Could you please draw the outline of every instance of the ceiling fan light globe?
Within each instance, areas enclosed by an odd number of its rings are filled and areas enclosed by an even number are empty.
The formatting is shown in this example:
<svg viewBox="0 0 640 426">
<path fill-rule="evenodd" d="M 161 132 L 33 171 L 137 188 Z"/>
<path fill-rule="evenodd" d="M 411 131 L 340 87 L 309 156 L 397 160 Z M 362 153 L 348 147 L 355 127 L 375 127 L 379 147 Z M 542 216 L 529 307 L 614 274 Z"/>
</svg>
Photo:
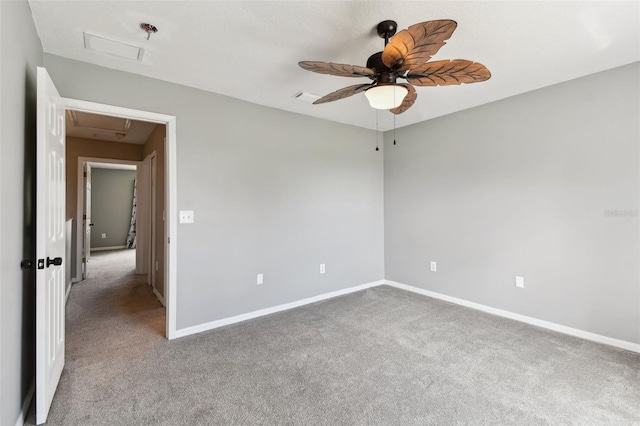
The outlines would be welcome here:
<svg viewBox="0 0 640 426">
<path fill-rule="evenodd" d="M 408 91 L 404 86 L 389 84 L 378 85 L 368 89 L 365 93 L 371 107 L 375 109 L 379 109 L 386 110 L 395 108 L 400 106 L 408 92 Z"/>
</svg>

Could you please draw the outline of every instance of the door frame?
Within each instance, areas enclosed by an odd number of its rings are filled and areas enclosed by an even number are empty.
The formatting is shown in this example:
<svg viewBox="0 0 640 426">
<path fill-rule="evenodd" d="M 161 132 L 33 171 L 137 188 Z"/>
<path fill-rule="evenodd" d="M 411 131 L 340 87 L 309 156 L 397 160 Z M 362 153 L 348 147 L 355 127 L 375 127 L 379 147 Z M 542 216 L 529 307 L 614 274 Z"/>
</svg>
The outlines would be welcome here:
<svg viewBox="0 0 640 426">
<path fill-rule="evenodd" d="M 150 221 L 151 236 L 150 243 L 151 244 L 149 253 L 150 257 L 148 276 L 149 283 L 154 293 L 161 303 L 165 305 L 164 297 L 157 291 L 157 262 L 158 264 L 156 247 L 157 241 L 157 225 L 156 221 L 157 215 L 157 195 L 156 191 L 157 185 L 157 154 L 155 150 L 150 154 L 148 155 L 150 166 L 150 205 L 151 216 Z"/>
<path fill-rule="evenodd" d="M 167 248 L 166 253 L 165 272 L 166 332 L 166 338 L 171 340 L 176 338 L 177 288 L 177 188 L 176 143 L 177 139 L 176 128 L 176 117 L 169 115 L 91 102 L 68 98 L 62 98 L 66 109 L 111 116 L 164 124 L 166 128 L 165 151 L 165 176 L 166 180 L 165 189 L 166 211 L 165 230 Z"/>
<path fill-rule="evenodd" d="M 136 208 L 136 262 L 135 273 L 141 275 L 146 275 L 149 281 L 150 255 L 150 240 L 151 232 L 150 221 L 153 214 L 151 210 L 150 197 L 149 168 L 145 158 L 138 163 L 136 174 L 136 191 L 137 195 Z"/>
<path fill-rule="evenodd" d="M 76 249 L 74 254 L 76 265 L 75 278 L 73 282 L 77 282 L 82 281 L 83 273 L 82 256 L 84 244 L 84 235 L 85 230 L 83 223 L 84 208 L 86 195 L 86 187 L 84 183 L 84 178 L 83 171 L 85 163 L 98 163 L 115 164 L 132 165 L 138 168 L 141 162 L 133 160 L 128 160 L 112 159 L 100 157 L 93 157 L 79 156 L 77 166 L 77 201 L 75 221 L 76 233 Z M 86 272 L 87 267 L 86 263 L 84 267 Z"/>
<path fill-rule="evenodd" d="M 86 196 L 90 193 L 91 177 L 91 165 L 87 163 L 82 163 L 82 172 L 78 172 L 78 183 L 82 185 L 82 192 L 77 192 L 77 198 L 81 203 L 81 207 L 76 218 L 76 223 L 82 223 L 82 240 L 78 239 L 81 244 L 79 252 L 79 256 L 76 260 L 79 270 L 79 276 L 81 281 L 88 277 L 88 263 L 90 259 L 91 235 L 91 202 L 90 197 Z"/>
</svg>

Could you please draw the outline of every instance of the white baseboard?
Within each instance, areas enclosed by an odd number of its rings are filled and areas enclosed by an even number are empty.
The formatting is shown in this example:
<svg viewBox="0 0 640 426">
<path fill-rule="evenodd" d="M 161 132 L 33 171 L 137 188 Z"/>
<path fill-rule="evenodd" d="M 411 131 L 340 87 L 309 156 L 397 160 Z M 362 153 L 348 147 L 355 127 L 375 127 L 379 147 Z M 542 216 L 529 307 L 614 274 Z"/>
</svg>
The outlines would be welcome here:
<svg viewBox="0 0 640 426">
<path fill-rule="evenodd" d="M 518 321 L 576 337 L 640 353 L 640 344 L 630 342 L 609 337 L 550 322 L 484 305 L 412 286 L 388 280 L 382 280 L 365 284 L 288 303 L 206 323 L 182 329 L 176 331 L 175 338 L 183 337 L 205 331 L 287 310 L 324 300 L 382 285 L 387 285 L 408 291 L 481 311 Z M 164 306 L 164 301 L 154 288 L 154 292 Z"/>
<path fill-rule="evenodd" d="M 584 339 L 640 353 L 640 344 L 638 344 L 601 335 L 561 325 L 531 317 L 495 308 L 423 289 L 388 280 L 384 280 L 384 284 L 437 299 L 489 313 L 551 330 Z"/>
<path fill-rule="evenodd" d="M 22 410 L 16 421 L 15 426 L 23 426 L 24 422 L 28 415 L 28 411 L 30 407 L 31 403 L 33 399 L 35 388 L 35 378 L 31 384 L 23 402 Z"/>
<path fill-rule="evenodd" d="M 159 300 L 163 307 L 166 307 L 165 301 L 162 295 L 158 292 L 156 288 L 152 287 L 154 295 L 155 295 L 158 300 Z"/>
<path fill-rule="evenodd" d="M 384 284 L 384 280 L 373 282 L 348 288 L 300 300 L 239 315 L 210 322 L 182 329 L 176 330 L 175 338 L 183 337 L 201 332 L 244 321 L 271 314 L 295 308 L 309 304 L 359 291 Z"/>
<path fill-rule="evenodd" d="M 127 248 L 126 245 L 121 245 L 123 246 L 112 246 L 92 248 L 90 250 L 91 252 L 98 251 L 118 250 Z"/>
</svg>

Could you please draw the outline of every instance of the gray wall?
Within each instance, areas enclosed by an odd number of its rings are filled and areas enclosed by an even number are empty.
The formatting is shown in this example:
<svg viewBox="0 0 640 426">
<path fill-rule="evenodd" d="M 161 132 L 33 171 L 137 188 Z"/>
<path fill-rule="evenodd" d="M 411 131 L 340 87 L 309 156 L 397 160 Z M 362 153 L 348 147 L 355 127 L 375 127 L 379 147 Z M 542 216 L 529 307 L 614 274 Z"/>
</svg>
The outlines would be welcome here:
<svg viewBox="0 0 640 426">
<path fill-rule="evenodd" d="M 375 132 L 260 106 L 199 90 L 45 54 L 45 63 L 62 96 L 175 115 L 177 119 L 177 165 L 178 203 L 174 210 L 195 210 L 195 224 L 178 226 L 177 325 L 179 329 L 382 279 L 383 275 L 383 161 L 381 152 L 375 152 Z M 265 285 L 256 286 L 256 273 L 264 273 Z M 319 263 L 327 264 L 327 274 L 319 275 Z"/>
<path fill-rule="evenodd" d="M 36 67 L 42 64 L 42 47 L 34 27 L 28 3 L 23 1 L 0 1 L 0 50 L 2 55 L 0 65 L 0 90 L 1 94 L 0 125 L 0 320 L 0 425 L 14 425 L 21 414 L 21 409 L 28 390 L 34 379 L 35 359 L 35 270 L 24 272 L 20 269 L 20 261 L 24 258 L 35 259 L 34 232 L 34 199 L 36 72 Z"/>
<path fill-rule="evenodd" d="M 505 310 L 623 340 L 640 344 L 639 209 L 640 64 L 625 66 L 397 130 L 396 147 L 389 132 L 385 136 L 385 274 L 388 279 Z M 525 276 L 525 289 L 514 287 L 514 276 Z M 428 272 L 430 260 L 438 262 L 438 272 Z M 617 209 L 623 216 L 606 214 Z"/>
<path fill-rule="evenodd" d="M 91 195 L 91 218 L 94 225 L 91 235 L 91 248 L 125 246 L 130 226 L 134 182 L 136 178 L 136 170 L 122 170 L 98 168 L 92 168 L 91 177 L 92 190 Z M 101 237 L 102 232 L 106 234 L 106 239 Z"/>
</svg>

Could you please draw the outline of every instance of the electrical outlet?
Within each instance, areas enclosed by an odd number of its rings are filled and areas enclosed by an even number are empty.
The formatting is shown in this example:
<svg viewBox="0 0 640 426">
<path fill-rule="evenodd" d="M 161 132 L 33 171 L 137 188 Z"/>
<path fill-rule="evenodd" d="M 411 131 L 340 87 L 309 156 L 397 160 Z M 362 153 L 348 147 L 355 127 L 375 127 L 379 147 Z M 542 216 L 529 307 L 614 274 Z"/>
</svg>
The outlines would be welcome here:
<svg viewBox="0 0 640 426">
<path fill-rule="evenodd" d="M 435 261 L 431 261 L 430 264 L 430 271 L 435 272 L 437 271 L 437 265 Z"/>
<path fill-rule="evenodd" d="M 515 279 L 515 286 L 519 288 L 524 288 L 524 277 L 520 276 L 516 276 Z"/>
<path fill-rule="evenodd" d="M 264 281 L 263 278 L 263 274 L 257 274 L 257 285 L 262 285 Z"/>
<path fill-rule="evenodd" d="M 106 239 L 107 236 L 106 233 L 102 233 L 101 236 L 102 239 Z"/>
<path fill-rule="evenodd" d="M 326 271 L 325 264 L 320 264 L 320 274 L 324 274 Z"/>
</svg>

